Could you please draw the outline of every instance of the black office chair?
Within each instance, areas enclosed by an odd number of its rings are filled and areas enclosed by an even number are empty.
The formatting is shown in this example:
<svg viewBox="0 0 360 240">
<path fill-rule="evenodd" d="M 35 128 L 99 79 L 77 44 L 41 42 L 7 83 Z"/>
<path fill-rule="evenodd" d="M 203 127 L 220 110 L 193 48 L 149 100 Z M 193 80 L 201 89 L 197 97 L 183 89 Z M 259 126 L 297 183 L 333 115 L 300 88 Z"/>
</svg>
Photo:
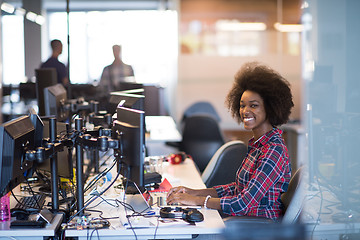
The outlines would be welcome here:
<svg viewBox="0 0 360 240">
<path fill-rule="evenodd" d="M 184 122 L 184 126 L 182 134 L 182 141 L 177 143 L 171 142 L 167 142 L 167 145 L 177 147 L 179 151 L 182 151 L 191 156 L 199 170 L 201 174 L 202 173 L 210 160 L 215 153 L 224 143 L 224 139 L 221 131 L 217 121 L 212 117 L 208 115 L 200 114 L 202 115 L 193 115 L 186 118 Z"/>
<path fill-rule="evenodd" d="M 210 102 L 204 101 L 198 101 L 200 102 L 195 102 L 195 103 L 191 105 L 184 111 L 183 116 L 181 121 L 184 122 L 186 119 L 187 118 L 193 115 L 206 114 L 211 116 L 218 122 L 222 121 L 219 115 L 214 107 Z"/>
<path fill-rule="evenodd" d="M 203 181 L 208 188 L 218 185 L 228 184 L 235 181 L 236 173 L 239 168 L 242 164 L 243 160 L 246 156 L 247 152 L 247 147 L 243 141 L 237 140 L 233 140 L 222 145 L 216 152 L 213 156 L 203 172 L 201 177 Z"/>
</svg>

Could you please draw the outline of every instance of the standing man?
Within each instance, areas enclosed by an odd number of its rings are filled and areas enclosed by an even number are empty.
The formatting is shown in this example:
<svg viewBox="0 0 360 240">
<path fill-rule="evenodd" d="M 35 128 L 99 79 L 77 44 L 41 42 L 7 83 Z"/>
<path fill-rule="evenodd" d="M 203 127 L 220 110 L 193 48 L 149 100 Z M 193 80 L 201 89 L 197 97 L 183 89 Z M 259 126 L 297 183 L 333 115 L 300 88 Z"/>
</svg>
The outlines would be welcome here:
<svg viewBox="0 0 360 240">
<path fill-rule="evenodd" d="M 113 51 L 114 59 L 113 63 L 109 65 L 104 68 L 102 73 L 99 85 L 102 87 L 108 92 L 114 91 L 119 84 L 121 82 L 125 82 L 126 77 L 129 77 L 134 76 L 134 72 L 132 66 L 124 63 L 121 58 L 121 46 L 119 45 L 115 45 L 112 47 Z"/>
<path fill-rule="evenodd" d="M 55 39 L 51 41 L 52 54 L 50 58 L 45 62 L 41 64 L 40 68 L 55 68 L 57 73 L 57 81 L 65 86 L 69 85 L 68 71 L 65 65 L 58 60 L 58 56 L 62 53 L 63 46 L 60 40 L 56 39 Z"/>
</svg>

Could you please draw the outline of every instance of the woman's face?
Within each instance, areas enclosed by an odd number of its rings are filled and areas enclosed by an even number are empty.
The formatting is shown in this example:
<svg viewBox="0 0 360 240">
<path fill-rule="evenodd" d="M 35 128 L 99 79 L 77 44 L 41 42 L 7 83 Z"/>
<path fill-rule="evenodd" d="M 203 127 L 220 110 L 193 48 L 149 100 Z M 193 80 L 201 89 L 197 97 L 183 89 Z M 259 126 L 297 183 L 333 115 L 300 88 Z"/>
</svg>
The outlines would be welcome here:
<svg viewBox="0 0 360 240">
<path fill-rule="evenodd" d="M 265 110 L 264 102 L 260 95 L 255 92 L 247 90 L 243 94 L 240 100 L 240 115 L 241 119 L 244 124 L 244 128 L 248 130 L 252 130 L 256 139 L 272 129 L 272 127 L 267 118 Z"/>
</svg>

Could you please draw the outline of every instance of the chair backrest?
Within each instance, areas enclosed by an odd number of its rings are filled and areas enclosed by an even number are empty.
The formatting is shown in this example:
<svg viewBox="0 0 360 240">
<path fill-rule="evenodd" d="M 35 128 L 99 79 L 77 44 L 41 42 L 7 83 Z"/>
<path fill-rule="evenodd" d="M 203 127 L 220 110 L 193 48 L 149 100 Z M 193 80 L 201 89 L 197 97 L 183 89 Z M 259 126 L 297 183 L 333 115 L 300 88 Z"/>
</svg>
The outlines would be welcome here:
<svg viewBox="0 0 360 240">
<path fill-rule="evenodd" d="M 200 101 L 193 104 L 186 109 L 183 114 L 182 121 L 185 121 L 185 119 L 193 115 L 204 114 L 210 115 L 211 116 L 218 122 L 220 122 L 221 119 L 219 115 L 212 104 L 210 102 L 204 101 Z"/>
<path fill-rule="evenodd" d="M 292 177 L 289 184 L 287 192 L 283 193 L 281 196 L 281 200 L 283 203 L 285 208 L 285 212 L 283 217 L 282 220 L 283 223 L 294 223 L 298 221 L 303 205 L 303 198 L 304 198 L 302 189 L 301 184 L 301 177 L 302 167 L 300 167 L 295 173 Z"/>
<path fill-rule="evenodd" d="M 200 172 L 204 170 L 211 158 L 215 153 L 224 143 L 224 139 L 218 123 L 215 119 L 208 115 L 193 115 L 185 119 L 183 132 L 182 135 L 182 140 L 180 144 L 179 150 L 184 152 L 192 157 Z"/>
<path fill-rule="evenodd" d="M 202 179 L 205 184 L 209 188 L 218 185 L 227 184 L 231 182 L 235 181 L 236 173 L 239 168 L 242 164 L 243 160 L 246 156 L 247 152 L 247 147 L 243 141 L 237 140 L 233 140 L 222 145 L 216 152 L 213 156 L 202 174 Z"/>
</svg>

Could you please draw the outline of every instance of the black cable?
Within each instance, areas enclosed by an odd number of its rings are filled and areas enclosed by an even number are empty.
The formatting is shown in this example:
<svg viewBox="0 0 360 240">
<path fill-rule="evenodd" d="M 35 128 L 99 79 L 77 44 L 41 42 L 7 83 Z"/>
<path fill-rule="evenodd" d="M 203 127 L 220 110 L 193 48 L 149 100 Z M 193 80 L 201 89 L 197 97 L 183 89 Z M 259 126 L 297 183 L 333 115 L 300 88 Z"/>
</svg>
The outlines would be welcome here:
<svg viewBox="0 0 360 240">
<path fill-rule="evenodd" d="M 157 216 L 157 224 L 155 228 L 154 235 L 154 239 L 156 239 L 156 236 L 159 225 L 159 222 L 160 216 Z"/>
<path fill-rule="evenodd" d="M 95 231 L 96 231 L 98 240 L 100 240 L 98 230 L 99 229 L 95 228 L 92 230 L 91 236 L 90 234 L 90 239 L 91 239 L 94 232 Z"/>
<path fill-rule="evenodd" d="M 136 240 L 138 239 L 135 231 L 131 223 L 130 218 L 132 216 L 128 216 L 127 213 L 126 209 L 125 207 L 125 212 L 127 220 L 131 230 L 132 230 L 133 233 Z"/>
<path fill-rule="evenodd" d="M 116 161 L 109 169 L 107 168 L 105 169 L 101 172 L 95 177 L 91 180 L 85 188 L 84 190 L 85 192 L 89 190 L 92 187 L 104 176 L 109 172 L 113 169 L 112 168 L 116 165 Z"/>
<path fill-rule="evenodd" d="M 92 200 L 87 201 L 87 203 L 85 203 L 84 207 L 83 207 L 76 212 L 72 217 L 70 217 L 69 221 L 66 223 L 68 223 L 76 216 L 80 214 L 80 212 L 84 211 L 84 208 L 85 210 L 87 206 L 88 206 L 101 195 L 109 189 L 115 182 L 119 176 L 120 174 L 120 172 L 118 172 L 114 180 L 110 183 L 108 187 L 102 191 L 99 195 L 92 195 L 95 197 L 90 199 Z"/>
<path fill-rule="evenodd" d="M 133 206 L 125 202 L 125 200 L 123 201 L 121 201 L 117 199 L 114 200 L 116 201 L 122 206 L 126 209 L 130 210 L 134 212 L 136 212 L 135 209 L 132 207 Z"/>
<path fill-rule="evenodd" d="M 127 213 L 127 207 L 125 207 L 126 206 L 130 206 L 133 213 L 136 212 L 134 208 L 129 204 L 128 205 L 125 201 L 126 191 L 128 185 L 128 181 L 126 181 L 126 186 L 124 186 L 124 191 L 123 202 L 121 202 L 119 201 L 120 204 L 124 206 L 124 211 L 125 209 L 125 215 L 128 223 L 133 233 L 136 240 L 138 239 L 135 231 L 132 226 L 131 222 L 129 218 L 130 218 Z M 121 170 L 123 167 L 123 163 L 119 163 L 120 165 L 118 170 L 118 174 L 120 174 Z M 120 149 L 121 155 L 120 157 L 124 156 L 123 155 L 122 152 L 123 154 L 122 144 L 120 144 Z"/>
<path fill-rule="evenodd" d="M 100 165 L 100 166 L 104 166 L 107 162 L 107 161 L 113 156 L 109 155 L 108 154 L 109 150 L 108 150 L 102 155 L 104 156 L 108 155 L 107 158 L 104 160 L 103 161 Z"/>
<path fill-rule="evenodd" d="M 90 229 L 88 227 L 87 230 L 87 235 L 86 239 L 89 240 L 89 233 Z"/>
<path fill-rule="evenodd" d="M 15 199 L 17 203 L 22 204 L 20 202 L 17 198 L 13 192 L 13 190 L 11 190 L 11 193 L 14 198 Z"/>
<path fill-rule="evenodd" d="M 113 207 L 118 207 L 119 205 L 114 205 L 109 202 L 110 200 L 104 198 L 102 196 L 99 196 L 105 202 L 111 206 Z M 112 200 L 112 199 L 111 200 Z"/>
</svg>

